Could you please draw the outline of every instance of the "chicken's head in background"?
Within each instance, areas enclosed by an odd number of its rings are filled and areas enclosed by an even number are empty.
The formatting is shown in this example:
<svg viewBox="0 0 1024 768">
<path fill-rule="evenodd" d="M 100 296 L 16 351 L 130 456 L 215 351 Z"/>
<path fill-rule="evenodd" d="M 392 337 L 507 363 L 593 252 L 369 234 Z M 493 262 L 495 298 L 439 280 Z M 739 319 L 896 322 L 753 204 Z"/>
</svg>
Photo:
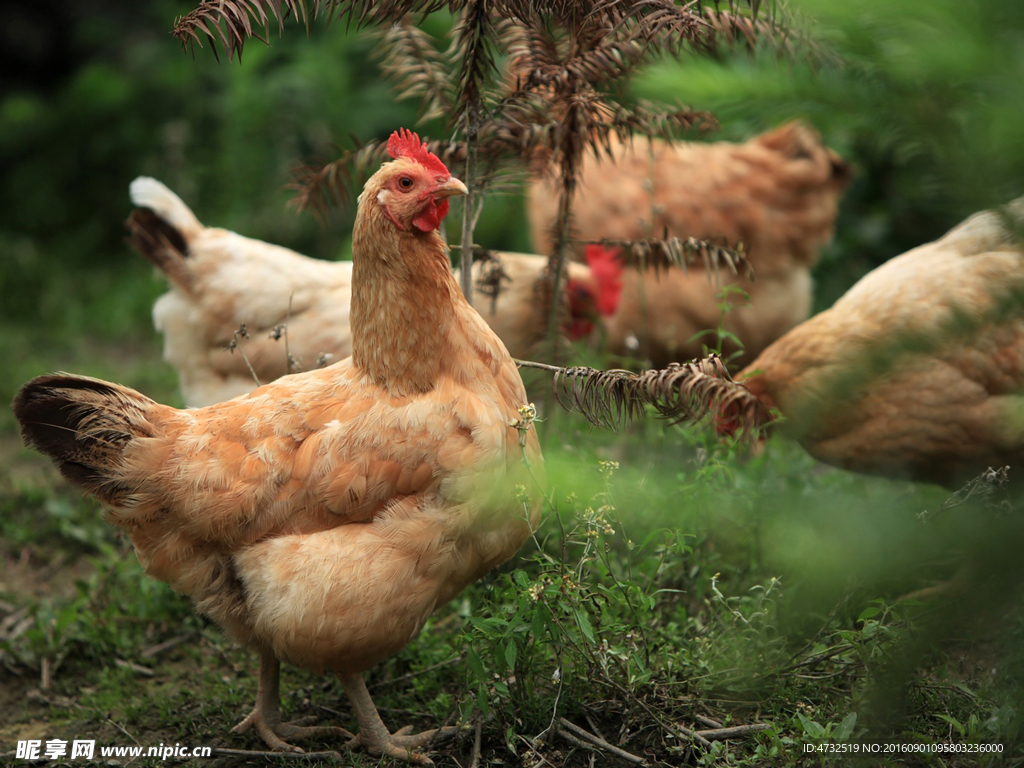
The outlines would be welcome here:
<svg viewBox="0 0 1024 768">
<path fill-rule="evenodd" d="M 433 232 L 437 229 L 448 212 L 450 196 L 467 194 L 467 187 L 458 179 L 453 177 L 438 157 L 431 152 L 415 133 L 402 129 L 392 134 L 387 143 L 387 150 L 393 161 L 384 165 L 367 183 L 359 201 L 375 198 L 385 216 L 401 231 Z"/>
<path fill-rule="evenodd" d="M 625 267 L 619 257 L 619 249 L 592 244 L 586 247 L 585 253 L 588 269 L 574 263 L 569 265 L 568 293 L 570 320 L 567 335 L 572 340 L 582 339 L 590 335 L 600 317 L 611 317 L 617 309 L 623 287 L 622 275 Z"/>
<path fill-rule="evenodd" d="M 744 403 L 739 399 L 726 399 L 712 416 L 712 422 L 716 432 L 720 437 L 739 438 L 751 427 L 744 415 Z M 743 380 L 735 382 L 763 403 L 766 410 L 775 410 L 777 407 L 773 397 L 767 389 L 765 378 L 756 371 Z M 759 431 L 753 444 L 753 448 L 756 452 L 764 443 L 773 427 L 769 426 Z"/>
</svg>

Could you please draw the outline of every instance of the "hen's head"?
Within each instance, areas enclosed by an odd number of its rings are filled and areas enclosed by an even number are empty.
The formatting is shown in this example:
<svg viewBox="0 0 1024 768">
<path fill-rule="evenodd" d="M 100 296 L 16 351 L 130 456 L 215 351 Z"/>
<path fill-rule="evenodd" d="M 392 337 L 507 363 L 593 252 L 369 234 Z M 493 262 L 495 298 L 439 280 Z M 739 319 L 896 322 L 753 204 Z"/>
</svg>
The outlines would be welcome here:
<svg viewBox="0 0 1024 768">
<path fill-rule="evenodd" d="M 620 300 L 623 287 L 623 279 L 624 265 L 620 258 L 620 249 L 616 247 L 606 247 L 595 244 L 588 244 L 585 249 L 585 257 L 598 289 L 596 300 L 599 313 L 603 316 L 608 317 L 615 314 Z"/>
<path fill-rule="evenodd" d="M 448 212 L 450 196 L 467 194 L 467 189 L 461 181 L 453 177 L 438 157 L 431 152 L 415 133 L 401 129 L 392 134 L 387 143 L 388 154 L 394 159 L 384 165 L 367 183 L 360 200 L 375 199 L 384 214 L 399 230 L 429 232 L 437 229 Z"/>
<path fill-rule="evenodd" d="M 566 334 L 572 341 L 590 336 L 599 318 L 614 316 L 619 303 L 623 286 L 622 274 L 625 268 L 619 257 L 619 248 L 604 248 L 598 245 L 587 245 L 585 252 L 588 266 L 573 263 L 569 265 L 569 279 L 567 285 L 570 319 Z"/>
</svg>

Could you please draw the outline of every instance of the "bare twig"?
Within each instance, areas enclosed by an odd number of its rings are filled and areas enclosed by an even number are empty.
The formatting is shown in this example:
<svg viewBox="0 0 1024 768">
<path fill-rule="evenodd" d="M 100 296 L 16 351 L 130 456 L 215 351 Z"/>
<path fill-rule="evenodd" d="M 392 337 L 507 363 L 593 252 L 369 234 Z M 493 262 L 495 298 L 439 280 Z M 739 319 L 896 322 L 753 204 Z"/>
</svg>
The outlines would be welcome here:
<svg viewBox="0 0 1024 768">
<path fill-rule="evenodd" d="M 28 615 L 30 611 L 30 607 L 26 605 L 5 617 L 0 623 L 0 639 L 5 639 L 11 642 L 25 632 L 35 621 L 34 616 Z"/>
<path fill-rule="evenodd" d="M 245 323 L 242 323 L 238 329 L 234 331 L 232 340 L 224 346 L 231 353 L 238 349 L 245 363 L 257 386 L 261 386 L 261 383 L 256 373 L 247 356 L 240 348 L 240 340 L 249 338 L 248 330 Z"/>
<path fill-rule="evenodd" d="M 715 729 L 719 729 L 724 727 L 723 724 L 706 716 L 695 714 L 693 718 L 702 724 Z"/>
<path fill-rule="evenodd" d="M 699 733 L 680 725 L 676 725 L 674 730 L 686 738 L 686 739 L 700 744 L 706 748 L 710 748 L 711 742 Z"/>
<path fill-rule="evenodd" d="M 38 689 L 31 689 L 26 694 L 27 699 L 43 703 L 49 706 L 53 706 L 68 709 L 83 709 L 83 707 L 71 698 L 63 696 L 48 696 Z"/>
<path fill-rule="evenodd" d="M 479 768 L 480 764 L 481 754 L 482 722 L 478 719 L 474 728 L 474 736 L 473 745 L 470 763 L 468 768 Z"/>
<path fill-rule="evenodd" d="M 274 751 L 246 750 L 214 747 L 211 752 L 213 756 L 252 758 L 259 758 L 263 760 L 274 758 L 281 758 L 301 760 L 316 759 L 328 759 L 340 761 L 343 757 L 339 752 L 333 751 L 306 752 L 300 753 Z"/>
<path fill-rule="evenodd" d="M 144 650 L 139 654 L 141 658 L 152 658 L 192 639 L 198 634 L 194 631 L 190 631 L 176 636 L 148 648 Z"/>
<path fill-rule="evenodd" d="M 745 736 L 768 729 L 770 725 L 763 723 L 755 723 L 755 724 L 698 731 L 694 733 L 710 741 L 721 740 Z"/>
<path fill-rule="evenodd" d="M 564 717 L 559 717 L 559 724 L 568 731 L 589 743 L 588 747 L 595 746 L 619 758 L 638 765 L 646 765 L 646 760 L 611 744 L 599 737 L 574 724 Z M 558 731 L 564 736 L 568 735 L 563 730 Z"/>
<path fill-rule="evenodd" d="M 151 677 L 155 676 L 155 671 L 149 668 L 117 657 L 114 661 L 116 666 L 128 669 L 146 677 Z"/>
</svg>

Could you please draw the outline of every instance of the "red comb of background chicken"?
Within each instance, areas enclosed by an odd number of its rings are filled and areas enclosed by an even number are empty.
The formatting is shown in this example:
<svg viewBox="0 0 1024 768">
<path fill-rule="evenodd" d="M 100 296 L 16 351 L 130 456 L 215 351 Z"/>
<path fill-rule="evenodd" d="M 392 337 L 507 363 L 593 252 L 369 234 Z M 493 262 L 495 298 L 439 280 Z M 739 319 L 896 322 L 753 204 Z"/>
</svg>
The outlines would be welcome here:
<svg viewBox="0 0 1024 768">
<path fill-rule="evenodd" d="M 406 157 L 417 161 L 430 171 L 439 176 L 450 176 L 450 172 L 440 159 L 429 150 L 416 133 L 407 130 L 403 128 L 396 131 L 391 135 L 387 143 L 387 150 L 392 160 L 401 157 Z"/>
<path fill-rule="evenodd" d="M 597 306 L 599 313 L 606 317 L 613 315 L 618 307 L 623 287 L 622 274 L 625 268 L 622 262 L 618 257 L 621 250 L 617 247 L 607 247 L 595 244 L 590 244 L 585 247 L 585 258 L 598 287 Z"/>
</svg>

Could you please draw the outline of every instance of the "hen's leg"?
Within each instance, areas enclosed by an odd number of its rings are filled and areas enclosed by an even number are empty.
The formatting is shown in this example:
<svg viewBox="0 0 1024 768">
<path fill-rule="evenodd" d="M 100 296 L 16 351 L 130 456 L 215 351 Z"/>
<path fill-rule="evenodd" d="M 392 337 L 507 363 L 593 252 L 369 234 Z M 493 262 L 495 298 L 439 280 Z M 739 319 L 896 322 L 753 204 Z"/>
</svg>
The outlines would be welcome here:
<svg viewBox="0 0 1024 768">
<path fill-rule="evenodd" d="M 454 727 L 434 729 L 411 735 L 407 733 L 411 727 L 403 728 L 393 734 L 389 732 L 380 717 L 360 674 L 350 675 L 339 673 L 339 678 L 350 700 L 360 728 L 359 734 L 349 742 L 349 746 L 361 746 L 374 755 L 383 755 L 421 765 L 433 765 L 432 761 L 424 755 L 414 751 L 431 741 L 448 738 L 456 734 L 458 729 Z"/>
<path fill-rule="evenodd" d="M 233 728 L 231 732 L 241 734 L 253 728 L 268 746 L 275 751 L 303 752 L 301 748 L 289 744 L 285 739 L 297 739 L 319 737 L 338 737 L 348 739 L 354 738 L 352 734 L 343 728 L 330 726 L 303 727 L 294 723 L 281 723 L 279 688 L 279 673 L 280 667 L 278 659 L 270 653 L 261 653 L 257 695 L 254 709 L 246 718 Z"/>
</svg>

